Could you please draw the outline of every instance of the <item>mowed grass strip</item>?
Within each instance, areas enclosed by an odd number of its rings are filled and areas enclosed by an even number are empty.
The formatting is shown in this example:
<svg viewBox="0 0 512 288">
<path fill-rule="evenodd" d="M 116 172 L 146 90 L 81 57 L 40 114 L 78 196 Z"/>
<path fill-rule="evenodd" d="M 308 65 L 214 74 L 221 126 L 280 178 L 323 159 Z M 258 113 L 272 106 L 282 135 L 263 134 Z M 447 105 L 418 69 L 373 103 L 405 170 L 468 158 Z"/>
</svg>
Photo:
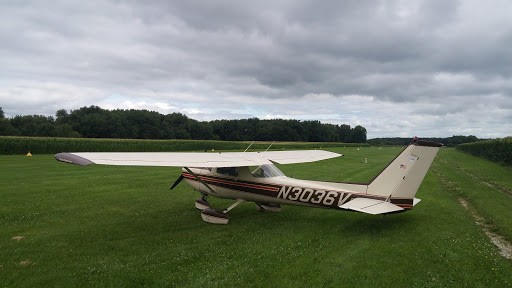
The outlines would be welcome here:
<svg viewBox="0 0 512 288">
<path fill-rule="evenodd" d="M 436 167 L 439 171 L 440 176 L 444 181 L 445 186 L 454 196 L 463 198 L 469 202 L 486 221 L 489 226 L 496 232 L 505 237 L 508 242 L 512 242 L 512 167 L 508 166 L 504 166 L 494 162 L 466 154 L 453 149 L 443 149 Z"/>
<path fill-rule="evenodd" d="M 457 197 L 443 187 L 444 169 L 448 166 L 441 163 L 447 153 L 440 153 L 435 161 L 437 174 L 430 171 L 416 196 L 424 200 L 410 212 L 384 216 L 374 216 L 357 213 L 291 206 L 285 206 L 281 213 L 260 213 L 252 203 L 245 203 L 230 212 L 230 225 L 220 226 L 203 223 L 193 201 L 199 196 L 183 183 L 171 191 L 167 188 L 180 174 L 179 168 L 89 166 L 79 167 L 55 161 L 51 155 L 19 156 L 0 156 L 0 286 L 49 287 L 76 286 L 233 287 L 332 287 L 336 286 L 379 287 L 511 287 L 512 263 L 499 255 L 496 249 L 457 201 Z M 315 180 L 368 181 L 398 153 L 401 149 L 365 147 L 328 149 L 346 156 L 315 163 L 279 166 L 290 176 Z M 231 201 L 209 197 L 213 206 L 221 208 L 231 205 Z M 469 181 L 462 176 L 457 181 Z"/>
</svg>

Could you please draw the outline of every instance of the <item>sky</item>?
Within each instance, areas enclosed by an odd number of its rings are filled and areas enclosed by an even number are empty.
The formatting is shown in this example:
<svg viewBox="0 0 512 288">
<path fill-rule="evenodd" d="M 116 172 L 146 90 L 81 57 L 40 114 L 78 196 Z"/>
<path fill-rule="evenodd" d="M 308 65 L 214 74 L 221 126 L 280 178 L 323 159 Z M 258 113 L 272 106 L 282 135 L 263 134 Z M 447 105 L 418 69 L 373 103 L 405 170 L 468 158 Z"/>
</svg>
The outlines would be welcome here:
<svg viewBox="0 0 512 288">
<path fill-rule="evenodd" d="M 93 105 L 108 109 L 145 109 L 166 114 L 178 112 L 200 121 L 241 118 L 319 120 L 323 123 L 361 125 L 367 129 L 368 137 L 448 137 L 454 135 L 474 135 L 481 138 L 512 136 L 512 0 L 478 1 L 474 0 L 337 1 L 268 0 L 250 1 L 119 1 L 46 1 L 0 0 L 0 105 L 7 117 L 36 114 L 52 116 L 59 109 L 71 110 Z"/>
</svg>

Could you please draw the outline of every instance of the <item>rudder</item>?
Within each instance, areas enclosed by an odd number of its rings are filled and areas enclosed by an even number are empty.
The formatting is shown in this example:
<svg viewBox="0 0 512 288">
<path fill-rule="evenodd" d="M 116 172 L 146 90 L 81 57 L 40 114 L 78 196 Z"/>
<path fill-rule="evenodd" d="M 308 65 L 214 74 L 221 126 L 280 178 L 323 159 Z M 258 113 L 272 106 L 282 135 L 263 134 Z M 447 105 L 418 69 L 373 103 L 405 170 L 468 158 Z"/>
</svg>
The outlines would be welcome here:
<svg viewBox="0 0 512 288">
<path fill-rule="evenodd" d="M 414 197 L 437 153 L 442 144 L 434 142 L 421 140 L 416 138 L 368 185 L 367 194 L 385 196 L 389 199 L 409 199 L 412 205 Z"/>
</svg>

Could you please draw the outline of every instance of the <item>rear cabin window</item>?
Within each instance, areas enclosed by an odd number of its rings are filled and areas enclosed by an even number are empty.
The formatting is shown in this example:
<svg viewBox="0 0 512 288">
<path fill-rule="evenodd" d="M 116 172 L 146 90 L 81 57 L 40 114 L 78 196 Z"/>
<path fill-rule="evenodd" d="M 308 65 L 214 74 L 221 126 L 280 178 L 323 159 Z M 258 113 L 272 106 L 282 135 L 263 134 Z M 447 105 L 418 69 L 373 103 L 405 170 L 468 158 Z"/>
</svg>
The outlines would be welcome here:
<svg viewBox="0 0 512 288">
<path fill-rule="evenodd" d="M 220 167 L 216 169 L 217 173 L 225 175 L 234 177 L 238 177 L 238 167 Z"/>
</svg>

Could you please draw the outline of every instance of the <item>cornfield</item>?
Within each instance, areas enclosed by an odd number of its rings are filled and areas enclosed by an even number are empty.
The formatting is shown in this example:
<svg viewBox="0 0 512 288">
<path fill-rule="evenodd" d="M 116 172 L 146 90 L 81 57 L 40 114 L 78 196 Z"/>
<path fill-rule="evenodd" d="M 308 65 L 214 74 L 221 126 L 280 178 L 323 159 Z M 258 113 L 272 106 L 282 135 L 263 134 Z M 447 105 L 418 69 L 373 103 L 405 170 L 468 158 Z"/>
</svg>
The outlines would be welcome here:
<svg viewBox="0 0 512 288">
<path fill-rule="evenodd" d="M 456 149 L 466 152 L 473 155 L 485 158 L 489 160 L 505 164 L 506 165 L 512 165 L 512 137 L 506 137 L 508 138 L 497 139 L 477 142 L 458 145 Z"/>
<path fill-rule="evenodd" d="M 252 142 L 217 141 L 211 140 L 153 140 L 131 139 L 102 139 L 80 138 L 26 137 L 6 136 L 0 138 L 0 154 L 25 154 L 29 152 L 36 154 L 53 154 L 63 152 L 160 152 L 183 151 L 202 151 L 221 150 L 231 150 L 244 151 Z M 271 150 L 292 149 L 312 149 L 332 147 L 355 146 L 364 146 L 368 144 L 326 143 L 328 142 L 277 142 L 272 145 Z M 255 142 L 250 148 L 250 150 L 265 150 L 273 142 Z"/>
</svg>

